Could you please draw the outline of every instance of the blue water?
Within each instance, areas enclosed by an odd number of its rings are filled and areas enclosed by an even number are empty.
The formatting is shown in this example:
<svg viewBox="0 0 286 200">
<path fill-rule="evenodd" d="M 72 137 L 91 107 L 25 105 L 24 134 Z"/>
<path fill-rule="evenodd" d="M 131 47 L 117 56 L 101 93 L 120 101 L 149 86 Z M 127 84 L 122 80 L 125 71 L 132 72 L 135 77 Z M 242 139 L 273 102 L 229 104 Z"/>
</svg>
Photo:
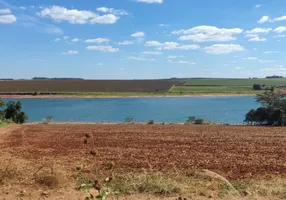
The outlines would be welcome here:
<svg viewBox="0 0 286 200">
<path fill-rule="evenodd" d="M 258 106 L 255 101 L 255 97 L 244 96 L 240 97 L 195 97 L 173 98 L 115 98 L 93 99 L 85 99 L 81 98 L 71 99 L 20 99 L 23 105 L 23 109 L 29 115 L 29 122 L 38 122 L 47 116 L 53 116 L 53 121 L 58 122 L 123 122 L 125 117 L 129 116 L 134 118 L 134 121 L 139 122 L 146 122 L 151 119 L 157 122 L 185 122 L 188 116 L 195 116 L 199 118 L 203 118 L 210 121 L 220 123 L 230 123 L 234 124 L 243 122 L 245 115 L 249 110 Z"/>
</svg>

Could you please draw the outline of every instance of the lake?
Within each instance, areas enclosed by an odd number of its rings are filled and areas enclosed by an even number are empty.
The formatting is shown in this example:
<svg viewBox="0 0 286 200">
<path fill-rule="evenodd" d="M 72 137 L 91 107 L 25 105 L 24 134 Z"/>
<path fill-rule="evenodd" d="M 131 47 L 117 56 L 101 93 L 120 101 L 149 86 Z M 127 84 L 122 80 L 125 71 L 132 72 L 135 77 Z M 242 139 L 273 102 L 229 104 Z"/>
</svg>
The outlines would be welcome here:
<svg viewBox="0 0 286 200">
<path fill-rule="evenodd" d="M 76 98 L 72 99 L 68 98 L 58 99 L 20 99 L 23 105 L 24 111 L 28 114 L 29 118 L 28 122 L 37 122 L 41 121 L 47 116 L 53 116 L 53 121 L 58 122 L 123 122 L 126 117 L 132 117 L 137 122 L 146 122 L 149 120 L 154 120 L 157 122 L 172 122 L 176 123 L 181 122 L 185 122 L 188 116 L 195 116 L 199 118 L 203 118 L 211 122 L 235 124 L 244 122 L 245 115 L 250 109 L 258 107 L 254 96 L 234 96 L 232 97 L 188 97 L 156 98 L 104 98 L 94 99 Z M 7 100 L 16 100 L 14 99 L 4 99 Z"/>
</svg>

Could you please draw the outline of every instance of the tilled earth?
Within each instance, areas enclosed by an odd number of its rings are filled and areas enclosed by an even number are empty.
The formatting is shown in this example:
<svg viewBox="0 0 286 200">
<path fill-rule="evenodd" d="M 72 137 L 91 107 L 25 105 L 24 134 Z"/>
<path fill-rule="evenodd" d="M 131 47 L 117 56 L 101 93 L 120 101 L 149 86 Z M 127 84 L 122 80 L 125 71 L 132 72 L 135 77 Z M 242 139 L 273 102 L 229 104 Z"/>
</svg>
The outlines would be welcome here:
<svg viewBox="0 0 286 200">
<path fill-rule="evenodd" d="M 207 125 L 155 125 L 133 124 L 29 124 L 16 127 L 7 132 L 0 135 L 0 152 L 10 153 L 19 158 L 34 161 L 42 159 L 54 159 L 61 160 L 63 165 L 69 166 L 84 158 L 87 153 L 92 149 L 94 155 L 94 159 L 99 162 L 113 162 L 118 169 L 131 170 L 139 170 L 143 168 L 163 171 L 172 170 L 206 169 L 221 173 L 223 173 L 226 177 L 235 179 L 269 174 L 274 175 L 286 175 L 286 128 L 282 127 L 263 127 L 241 126 Z M 83 144 L 86 136 L 90 137 L 87 144 Z"/>
</svg>

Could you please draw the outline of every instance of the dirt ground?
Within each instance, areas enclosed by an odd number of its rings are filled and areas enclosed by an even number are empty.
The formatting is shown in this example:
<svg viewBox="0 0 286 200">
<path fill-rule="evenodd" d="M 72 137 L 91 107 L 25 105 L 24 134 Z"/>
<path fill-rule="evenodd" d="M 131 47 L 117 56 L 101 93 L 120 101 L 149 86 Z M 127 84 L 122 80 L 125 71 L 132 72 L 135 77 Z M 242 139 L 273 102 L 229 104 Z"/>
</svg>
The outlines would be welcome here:
<svg viewBox="0 0 286 200">
<path fill-rule="evenodd" d="M 267 187 L 253 195 L 248 190 L 242 199 L 281 199 L 284 194 L 286 198 L 286 170 L 286 127 L 261 127 L 241 126 L 207 125 L 198 126 L 192 125 L 177 125 L 111 124 L 27 124 L 22 126 L 13 125 L 6 128 L 0 129 L 0 164 L 7 175 L 0 187 L 1 199 L 60 199 L 83 200 L 87 193 L 75 191 L 75 185 L 72 178 L 79 167 L 92 163 L 101 166 L 112 163 L 115 173 L 140 173 L 144 170 L 163 173 L 177 172 L 179 174 L 186 174 L 207 169 L 221 175 L 232 183 L 242 180 L 259 180 L 258 182 L 278 180 L 281 182 L 279 192 L 276 185 L 272 191 L 268 191 Z M 126 197 L 120 197 L 120 199 L 157 199 L 174 200 L 181 195 L 186 195 L 187 199 L 240 199 L 242 195 L 225 197 L 214 195 L 215 191 L 207 194 L 201 191 L 196 191 L 196 195 L 191 195 L 187 193 L 171 194 L 166 197 L 149 195 L 144 193 Z M 35 184 L 35 177 L 43 171 L 59 174 L 59 186 L 55 188 L 49 188 Z M 189 185 L 193 184 L 198 179 L 194 179 Z M 92 160 L 88 159 L 92 153 Z M 208 188 L 214 189 L 211 184 Z"/>
</svg>

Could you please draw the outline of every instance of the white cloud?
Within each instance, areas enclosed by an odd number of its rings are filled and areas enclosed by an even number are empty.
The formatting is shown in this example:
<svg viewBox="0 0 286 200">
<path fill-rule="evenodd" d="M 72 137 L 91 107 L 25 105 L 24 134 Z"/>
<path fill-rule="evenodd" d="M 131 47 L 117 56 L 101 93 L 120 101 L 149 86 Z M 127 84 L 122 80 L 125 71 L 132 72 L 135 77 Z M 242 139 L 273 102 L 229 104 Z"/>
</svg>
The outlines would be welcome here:
<svg viewBox="0 0 286 200">
<path fill-rule="evenodd" d="M 8 24 L 16 22 L 16 20 L 17 20 L 15 16 L 11 14 L 7 15 L 0 15 L 0 24 Z"/>
<path fill-rule="evenodd" d="M 200 46 L 196 45 L 181 45 L 175 42 L 169 42 L 161 43 L 157 41 L 147 41 L 145 44 L 145 46 L 154 47 L 156 47 L 157 50 L 163 50 L 161 49 L 168 50 L 180 49 L 183 50 L 195 50 L 200 48 Z"/>
<path fill-rule="evenodd" d="M 176 61 L 168 60 L 169 63 L 178 64 L 182 64 L 195 65 L 196 63 L 195 62 L 185 61 L 179 60 L 181 61 Z"/>
<path fill-rule="evenodd" d="M 135 43 L 132 41 L 124 40 L 126 41 L 116 43 L 119 45 L 130 45 Z"/>
<path fill-rule="evenodd" d="M 72 24 L 84 24 L 89 23 L 94 24 L 92 23 L 107 24 L 112 24 L 116 23 L 119 18 L 119 17 L 112 14 L 101 15 L 101 16 L 96 13 L 90 11 L 84 10 L 70 9 L 70 10 L 64 7 L 56 6 L 51 6 L 53 7 L 45 8 L 36 14 L 42 17 L 45 17 L 53 19 L 55 21 L 59 21 L 59 22 L 63 21 L 67 21 Z"/>
<path fill-rule="evenodd" d="M 246 31 L 245 33 L 247 34 L 251 34 L 249 35 L 253 34 L 257 34 L 262 33 L 266 34 L 272 31 L 272 29 L 270 28 L 254 28 L 254 29 Z"/>
<path fill-rule="evenodd" d="M 22 6 L 18 8 L 22 9 L 20 10 L 26 10 L 27 8 Z"/>
<path fill-rule="evenodd" d="M 262 5 L 263 4 L 258 4 L 257 3 L 256 8 L 260 8 Z"/>
<path fill-rule="evenodd" d="M 63 34 L 63 30 L 58 27 L 57 27 L 53 25 L 46 24 L 46 26 L 45 24 L 43 30 L 48 33 L 53 34 Z"/>
<path fill-rule="evenodd" d="M 9 9 L 0 9 L 0 14 L 11 14 L 11 10 Z"/>
<path fill-rule="evenodd" d="M 281 27 L 277 27 L 277 28 L 273 30 L 273 32 L 278 33 L 286 32 L 286 27 L 284 26 L 279 26 Z"/>
<path fill-rule="evenodd" d="M 264 23 L 270 20 L 270 17 L 268 16 L 264 16 L 257 22 L 260 23 Z"/>
<path fill-rule="evenodd" d="M 136 0 L 137 2 L 148 3 L 156 3 L 160 4 L 163 3 L 163 0 Z"/>
<path fill-rule="evenodd" d="M 247 41 L 258 42 L 263 42 L 268 40 L 265 38 L 261 38 L 257 36 L 258 37 L 251 38 Z"/>
<path fill-rule="evenodd" d="M 144 37 L 145 35 L 145 33 L 143 32 L 138 32 L 134 33 L 130 36 L 133 37 Z"/>
<path fill-rule="evenodd" d="M 261 63 L 271 63 L 276 62 L 276 60 L 257 60 Z"/>
<path fill-rule="evenodd" d="M 279 51 L 265 51 L 264 54 L 272 54 L 279 53 Z"/>
<path fill-rule="evenodd" d="M 204 48 L 204 49 L 206 53 L 218 55 L 219 54 L 228 54 L 230 53 L 243 51 L 245 50 L 243 46 L 239 45 L 231 44 L 217 44 L 207 47 Z"/>
<path fill-rule="evenodd" d="M 285 16 L 277 17 L 272 19 L 268 16 L 263 16 L 258 22 L 258 23 L 273 22 L 271 23 L 275 22 L 280 21 L 285 21 L 286 19 L 286 14 Z"/>
<path fill-rule="evenodd" d="M 65 40 L 69 39 L 69 37 L 67 36 L 63 36 L 64 41 Z"/>
<path fill-rule="evenodd" d="M 155 61 L 155 59 L 147 59 L 143 57 L 139 57 L 132 56 L 128 57 L 129 60 L 133 60 L 144 61 Z"/>
<path fill-rule="evenodd" d="M 184 56 L 168 56 L 168 59 L 173 59 L 186 57 Z"/>
<path fill-rule="evenodd" d="M 103 43 L 107 43 L 111 40 L 107 38 L 97 38 L 93 39 L 88 39 L 83 42 L 90 43 L 98 43 L 99 44 Z"/>
<path fill-rule="evenodd" d="M 286 36 L 286 35 L 275 35 L 277 36 L 273 36 L 276 37 L 281 38 L 285 38 Z"/>
<path fill-rule="evenodd" d="M 254 57 L 245 57 L 247 58 L 243 58 L 243 60 L 258 60 L 258 58 Z"/>
<path fill-rule="evenodd" d="M 164 53 L 157 51 L 145 51 L 141 53 L 144 53 L 142 54 L 153 55 L 161 55 Z"/>
<path fill-rule="evenodd" d="M 79 53 L 78 51 L 69 50 L 68 52 L 64 52 L 61 54 L 68 55 L 75 55 Z"/>
<path fill-rule="evenodd" d="M 61 38 L 57 38 L 52 41 L 57 42 L 61 40 Z"/>
<path fill-rule="evenodd" d="M 89 50 L 93 50 L 105 52 L 110 52 L 115 53 L 113 52 L 118 52 L 119 50 L 118 48 L 114 48 L 111 46 L 87 46 L 86 48 Z"/>
<path fill-rule="evenodd" d="M 169 27 L 171 25 L 169 24 L 159 24 L 160 27 Z"/>
<path fill-rule="evenodd" d="M 237 70 L 241 70 L 245 68 L 243 67 L 236 67 L 233 69 Z"/>
<path fill-rule="evenodd" d="M 79 42 L 81 40 L 79 38 L 75 38 L 70 41 L 74 42 Z"/>
<path fill-rule="evenodd" d="M 280 16 L 282 17 L 275 18 L 272 20 L 270 21 L 272 22 L 281 21 L 285 21 L 286 20 L 286 16 Z"/>
<path fill-rule="evenodd" d="M 113 8 L 101 7 L 100 7 L 96 9 L 97 11 L 105 13 L 110 13 L 116 15 L 128 15 L 128 13 L 124 10 L 117 10 Z"/>
<path fill-rule="evenodd" d="M 191 40 L 195 42 L 211 42 L 209 41 L 218 42 L 223 42 L 227 41 L 236 40 L 237 39 L 233 36 L 243 32 L 243 29 L 237 28 L 230 29 L 222 28 L 218 28 L 214 26 L 198 26 L 187 30 L 181 29 L 183 30 L 176 30 L 172 32 L 172 34 L 179 35 L 184 35 L 177 38 L 180 40 Z"/>
<path fill-rule="evenodd" d="M 103 63 L 97 63 L 96 66 L 103 66 Z"/>
</svg>

